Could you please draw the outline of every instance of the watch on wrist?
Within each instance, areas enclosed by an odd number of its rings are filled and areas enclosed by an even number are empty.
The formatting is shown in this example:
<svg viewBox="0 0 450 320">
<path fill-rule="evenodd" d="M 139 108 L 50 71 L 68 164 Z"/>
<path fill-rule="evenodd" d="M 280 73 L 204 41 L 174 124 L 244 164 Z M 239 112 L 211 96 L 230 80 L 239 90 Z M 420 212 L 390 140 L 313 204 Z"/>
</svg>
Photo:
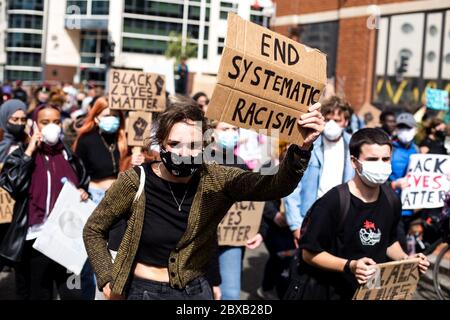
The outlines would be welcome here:
<svg viewBox="0 0 450 320">
<path fill-rule="evenodd" d="M 348 259 L 344 266 L 344 270 L 343 271 L 348 274 L 351 274 L 352 272 L 350 266 L 352 260 L 350 259 Z"/>
</svg>

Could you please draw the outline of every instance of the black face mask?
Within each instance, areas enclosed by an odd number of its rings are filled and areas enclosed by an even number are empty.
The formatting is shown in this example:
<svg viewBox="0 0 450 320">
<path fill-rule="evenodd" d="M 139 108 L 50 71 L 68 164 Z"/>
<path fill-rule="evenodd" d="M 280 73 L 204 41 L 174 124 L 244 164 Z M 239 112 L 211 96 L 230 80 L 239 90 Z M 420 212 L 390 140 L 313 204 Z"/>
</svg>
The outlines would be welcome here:
<svg viewBox="0 0 450 320">
<path fill-rule="evenodd" d="M 187 177 L 193 175 L 198 169 L 202 164 L 203 153 L 199 153 L 196 157 L 191 156 L 183 157 L 171 152 L 161 148 L 160 155 L 162 161 L 168 171 L 173 175 L 179 177 Z"/>
<path fill-rule="evenodd" d="M 21 125 L 13 124 L 8 122 L 6 127 L 7 131 L 8 132 L 14 136 L 17 140 L 19 140 L 23 137 L 25 128 L 25 124 Z"/>
<path fill-rule="evenodd" d="M 437 131 L 436 130 L 435 135 L 438 140 L 442 140 L 442 141 L 444 140 L 446 136 L 444 131 L 439 131 L 441 130 Z"/>
</svg>

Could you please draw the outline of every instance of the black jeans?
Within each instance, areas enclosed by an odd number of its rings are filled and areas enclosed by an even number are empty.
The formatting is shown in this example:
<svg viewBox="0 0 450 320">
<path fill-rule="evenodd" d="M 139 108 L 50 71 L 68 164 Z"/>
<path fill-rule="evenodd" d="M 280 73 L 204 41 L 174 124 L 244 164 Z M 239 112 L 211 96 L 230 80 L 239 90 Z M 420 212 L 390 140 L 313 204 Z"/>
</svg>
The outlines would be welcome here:
<svg viewBox="0 0 450 320">
<path fill-rule="evenodd" d="M 34 240 L 26 241 L 22 257 L 22 261 L 14 266 L 15 272 L 17 298 L 23 300 L 51 300 L 55 298 L 54 287 L 55 285 L 61 300 L 75 300 L 82 299 L 81 290 L 80 285 L 77 285 L 77 280 L 73 273 L 69 273 L 67 269 L 50 259 L 32 247 Z"/>
<path fill-rule="evenodd" d="M 150 280 L 133 277 L 127 299 L 130 300 L 212 300 L 213 298 L 211 287 L 205 277 L 201 277 L 192 281 L 183 289 L 175 289 L 170 287 L 169 283 Z"/>
</svg>

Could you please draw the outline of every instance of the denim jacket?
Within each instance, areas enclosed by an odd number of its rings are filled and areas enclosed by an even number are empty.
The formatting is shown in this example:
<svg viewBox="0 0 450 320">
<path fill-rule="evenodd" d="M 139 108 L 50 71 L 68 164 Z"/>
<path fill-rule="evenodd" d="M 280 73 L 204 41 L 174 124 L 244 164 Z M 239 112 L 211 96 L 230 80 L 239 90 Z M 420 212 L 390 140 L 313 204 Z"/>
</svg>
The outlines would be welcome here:
<svg viewBox="0 0 450 320">
<path fill-rule="evenodd" d="M 309 209 L 317 199 L 321 174 L 322 176 L 324 157 L 324 149 L 323 136 L 320 136 L 315 142 L 310 161 L 302 179 L 294 191 L 288 196 L 284 198 L 287 222 L 291 230 L 294 231 L 300 227 L 304 217 Z M 351 135 L 344 131 L 343 135 L 345 152 L 344 170 L 342 184 L 352 179 L 354 175 L 354 170 L 351 164 L 349 146 Z"/>
</svg>

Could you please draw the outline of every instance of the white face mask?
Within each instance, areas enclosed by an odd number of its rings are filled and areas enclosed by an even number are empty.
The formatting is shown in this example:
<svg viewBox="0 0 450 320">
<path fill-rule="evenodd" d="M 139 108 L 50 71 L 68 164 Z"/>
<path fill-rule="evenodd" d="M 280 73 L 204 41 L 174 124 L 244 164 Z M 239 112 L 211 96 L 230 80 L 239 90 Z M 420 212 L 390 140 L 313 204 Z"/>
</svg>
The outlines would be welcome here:
<svg viewBox="0 0 450 320">
<path fill-rule="evenodd" d="M 411 142 L 416 134 L 416 128 L 412 128 L 410 129 L 398 129 L 397 132 L 397 136 L 400 142 L 407 144 Z"/>
<path fill-rule="evenodd" d="M 43 137 L 44 144 L 45 143 L 51 146 L 55 145 L 59 140 L 60 139 L 61 127 L 55 124 L 52 123 L 47 125 L 41 130 Z"/>
<path fill-rule="evenodd" d="M 326 138 L 331 141 L 335 141 L 336 140 L 342 135 L 343 129 L 342 127 L 333 120 L 330 120 L 325 124 L 323 133 Z"/>
<path fill-rule="evenodd" d="M 391 174 L 392 172 L 391 163 L 382 161 L 381 160 L 377 161 L 363 161 L 357 160 L 363 166 L 360 173 L 357 169 L 356 171 L 361 179 L 367 186 L 372 187 L 376 187 L 380 185 L 385 183 Z"/>
</svg>

